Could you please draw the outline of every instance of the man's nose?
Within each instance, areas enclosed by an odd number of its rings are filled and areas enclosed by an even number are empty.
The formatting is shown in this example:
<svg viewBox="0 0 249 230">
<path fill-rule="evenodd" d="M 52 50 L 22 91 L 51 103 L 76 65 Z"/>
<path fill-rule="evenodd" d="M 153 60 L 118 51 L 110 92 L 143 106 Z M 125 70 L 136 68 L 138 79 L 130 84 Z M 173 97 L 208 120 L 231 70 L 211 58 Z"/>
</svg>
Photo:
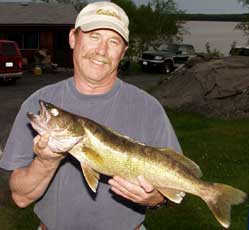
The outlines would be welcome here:
<svg viewBox="0 0 249 230">
<path fill-rule="evenodd" d="M 102 41 L 100 42 L 99 43 L 96 49 L 96 53 L 100 55 L 104 55 L 103 56 L 106 54 L 108 46 L 107 43 L 108 42 Z"/>
</svg>

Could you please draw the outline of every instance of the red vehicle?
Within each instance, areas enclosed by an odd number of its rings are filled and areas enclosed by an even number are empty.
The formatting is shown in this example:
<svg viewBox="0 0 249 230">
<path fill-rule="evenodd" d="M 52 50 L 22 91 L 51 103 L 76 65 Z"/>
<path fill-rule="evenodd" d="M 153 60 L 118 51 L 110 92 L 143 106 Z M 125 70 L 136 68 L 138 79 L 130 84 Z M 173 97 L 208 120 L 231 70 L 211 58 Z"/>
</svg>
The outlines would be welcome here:
<svg viewBox="0 0 249 230">
<path fill-rule="evenodd" d="M 23 73 L 22 66 L 22 59 L 20 51 L 18 46 L 16 42 L 14 41 L 4 40 L 0 40 L 0 81 L 9 81 L 13 83 L 15 83 L 17 79 L 21 77 Z"/>
</svg>

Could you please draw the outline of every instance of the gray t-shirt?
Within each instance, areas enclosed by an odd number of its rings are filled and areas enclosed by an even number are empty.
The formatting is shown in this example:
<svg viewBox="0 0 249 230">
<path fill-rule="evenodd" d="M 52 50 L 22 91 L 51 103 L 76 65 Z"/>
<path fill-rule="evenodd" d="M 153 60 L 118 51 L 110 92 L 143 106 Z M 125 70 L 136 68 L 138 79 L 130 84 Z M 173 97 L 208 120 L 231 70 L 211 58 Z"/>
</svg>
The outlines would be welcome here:
<svg viewBox="0 0 249 230">
<path fill-rule="evenodd" d="M 34 154 L 32 150 L 33 142 L 33 138 L 36 134 L 30 125 L 26 113 L 29 112 L 37 113 L 39 109 L 38 99 L 44 100 L 73 113 L 90 118 L 123 134 L 151 146 L 162 147 L 169 147 L 177 151 L 181 152 L 180 146 L 170 123 L 162 107 L 156 99 L 134 86 L 124 82 L 118 79 L 110 92 L 102 95 L 85 95 L 81 94 L 76 90 L 73 78 L 69 78 L 55 84 L 44 87 L 33 94 L 23 103 L 14 123 L 13 127 L 4 150 L 3 156 L 0 162 L 0 167 L 8 170 L 12 170 L 26 166 L 33 160 Z M 129 230 L 133 229 L 144 220 L 145 207 L 136 204 L 126 200 L 111 192 L 108 183 L 107 185 L 108 178 L 102 175 L 96 194 L 93 194 L 89 189 L 82 174 L 79 162 L 69 155 L 68 155 L 61 164 L 46 192 L 40 200 L 36 202 L 34 210 L 43 223 L 47 225 L 49 230 L 110 230 L 114 229 L 123 230 Z"/>
</svg>

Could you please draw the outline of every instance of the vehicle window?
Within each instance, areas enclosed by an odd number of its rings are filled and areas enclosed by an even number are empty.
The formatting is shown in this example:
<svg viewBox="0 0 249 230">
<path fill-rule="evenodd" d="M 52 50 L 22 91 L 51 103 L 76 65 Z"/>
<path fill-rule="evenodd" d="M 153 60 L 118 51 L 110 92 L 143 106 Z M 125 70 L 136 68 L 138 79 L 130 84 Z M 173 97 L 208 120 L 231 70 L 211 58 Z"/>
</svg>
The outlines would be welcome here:
<svg viewBox="0 0 249 230">
<path fill-rule="evenodd" d="M 240 55 L 242 52 L 241 53 L 242 49 L 238 48 L 232 48 L 230 51 L 230 55 L 234 56 L 235 55 Z"/>
<path fill-rule="evenodd" d="M 17 54 L 15 45 L 13 44 L 15 43 L 10 43 L 4 42 L 3 44 L 2 42 L 1 49 L 1 54 L 8 56 L 15 55 Z"/>
<path fill-rule="evenodd" d="M 249 56 L 249 49 L 246 49 L 245 47 L 243 54 L 245 56 Z"/>
<path fill-rule="evenodd" d="M 241 56 L 249 56 L 249 49 L 247 48 L 232 48 L 230 51 L 230 55 L 233 56 L 238 56 L 236 55 Z"/>
<path fill-rule="evenodd" d="M 163 44 L 159 46 L 158 49 L 160 51 L 169 51 L 176 52 L 177 51 L 179 46 L 174 44 Z"/>
<path fill-rule="evenodd" d="M 164 44 L 160 45 L 158 48 L 158 50 L 163 51 L 167 51 L 168 49 L 168 45 Z"/>
<path fill-rule="evenodd" d="M 194 54 L 194 50 L 193 47 L 189 46 L 181 46 L 180 45 L 179 50 L 181 53 Z"/>
</svg>

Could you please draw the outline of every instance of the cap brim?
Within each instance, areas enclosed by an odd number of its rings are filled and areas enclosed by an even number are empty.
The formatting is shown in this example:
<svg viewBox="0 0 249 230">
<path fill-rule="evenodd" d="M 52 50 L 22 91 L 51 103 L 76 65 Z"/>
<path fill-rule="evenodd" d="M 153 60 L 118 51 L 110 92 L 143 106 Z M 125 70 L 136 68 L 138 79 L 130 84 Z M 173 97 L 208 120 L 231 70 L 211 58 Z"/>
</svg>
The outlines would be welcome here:
<svg viewBox="0 0 249 230">
<path fill-rule="evenodd" d="M 91 31 L 97 29 L 110 29 L 120 34 L 124 40 L 128 43 L 128 35 L 126 35 L 124 31 L 121 27 L 116 24 L 112 22 L 106 21 L 91 21 L 93 22 L 86 23 L 80 26 L 81 30 L 86 32 Z"/>
</svg>

